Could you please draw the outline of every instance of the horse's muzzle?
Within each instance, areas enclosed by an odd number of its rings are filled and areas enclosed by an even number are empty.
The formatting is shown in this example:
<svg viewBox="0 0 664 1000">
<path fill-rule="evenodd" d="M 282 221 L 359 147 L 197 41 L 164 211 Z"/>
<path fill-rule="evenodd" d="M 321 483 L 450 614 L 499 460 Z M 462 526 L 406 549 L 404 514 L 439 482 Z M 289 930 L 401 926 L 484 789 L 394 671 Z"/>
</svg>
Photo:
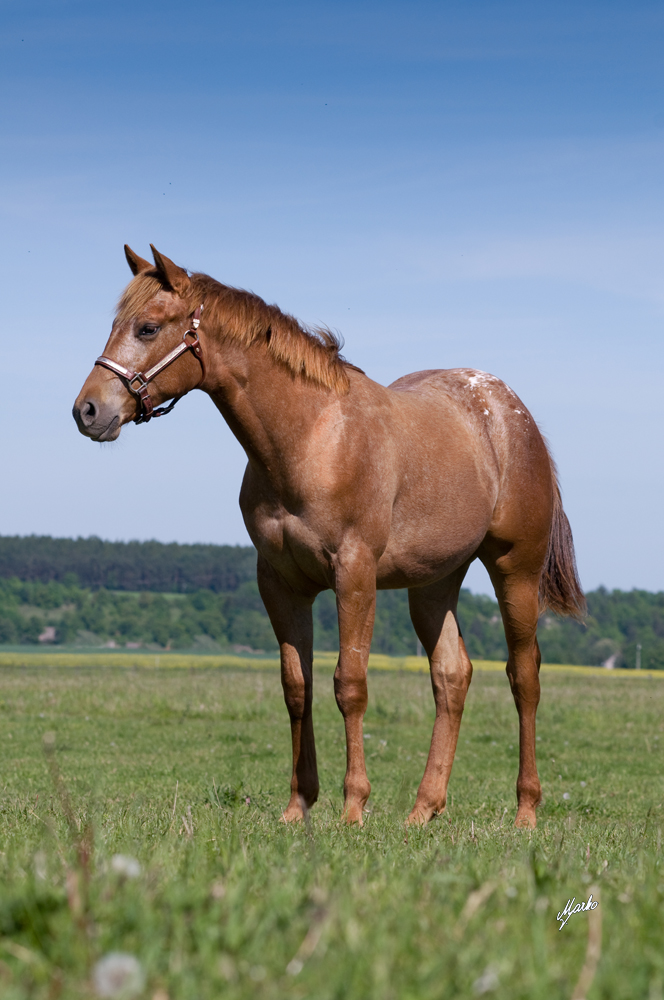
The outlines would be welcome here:
<svg viewBox="0 0 664 1000">
<path fill-rule="evenodd" d="M 121 429 L 121 417 L 108 406 L 101 404 L 90 398 L 78 399 L 72 409 L 72 414 L 79 430 L 83 435 L 99 442 L 113 441 L 118 437 Z"/>
</svg>

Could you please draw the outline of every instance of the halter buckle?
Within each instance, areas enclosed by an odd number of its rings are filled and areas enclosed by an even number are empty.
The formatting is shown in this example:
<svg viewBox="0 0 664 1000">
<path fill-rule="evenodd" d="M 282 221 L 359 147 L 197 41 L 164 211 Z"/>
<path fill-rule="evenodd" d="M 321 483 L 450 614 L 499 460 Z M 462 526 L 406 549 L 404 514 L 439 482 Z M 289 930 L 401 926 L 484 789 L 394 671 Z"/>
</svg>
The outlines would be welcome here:
<svg viewBox="0 0 664 1000">
<path fill-rule="evenodd" d="M 128 386 L 131 391 L 139 396 L 142 389 L 147 389 L 148 384 L 143 377 L 142 373 L 138 372 L 130 379 L 127 379 Z M 138 382 L 138 387 L 134 387 L 134 382 Z"/>
</svg>

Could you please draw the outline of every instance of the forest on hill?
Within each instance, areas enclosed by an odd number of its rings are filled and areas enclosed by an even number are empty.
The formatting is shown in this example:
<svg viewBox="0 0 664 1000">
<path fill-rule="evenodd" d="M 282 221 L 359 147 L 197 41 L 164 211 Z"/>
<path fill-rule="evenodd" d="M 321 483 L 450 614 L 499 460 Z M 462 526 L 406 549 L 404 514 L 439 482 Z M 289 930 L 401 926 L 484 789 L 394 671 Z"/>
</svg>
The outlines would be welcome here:
<svg viewBox="0 0 664 1000">
<path fill-rule="evenodd" d="M 276 641 L 258 592 L 255 575 L 255 550 L 249 546 L 180 545 L 149 542 L 114 543 L 93 539 L 0 538 L 0 644 L 46 643 L 83 647 L 108 646 L 156 649 L 195 649 L 212 651 L 238 648 L 276 652 Z M 664 593 L 599 589 L 588 593 L 589 615 L 582 623 L 546 613 L 540 621 L 539 642 L 546 663 L 604 664 L 632 669 L 637 663 L 637 646 L 643 669 L 664 669 Z M 498 606 L 494 599 L 461 590 L 458 618 L 470 656 L 477 659 L 505 659 L 506 647 Z M 379 592 L 372 650 L 393 655 L 413 654 L 417 649 L 405 591 Z M 332 592 L 324 592 L 314 604 L 315 648 L 322 650 L 338 649 L 336 606 Z"/>
<path fill-rule="evenodd" d="M 155 541 L 110 542 L 95 538 L 64 539 L 34 536 L 0 536 L 0 578 L 15 578 L 27 582 L 77 583 L 83 588 L 125 591 L 146 591 L 170 593 L 185 593 L 203 589 L 215 592 L 232 592 L 244 583 L 255 579 L 256 552 L 252 546 L 166 544 Z"/>
</svg>

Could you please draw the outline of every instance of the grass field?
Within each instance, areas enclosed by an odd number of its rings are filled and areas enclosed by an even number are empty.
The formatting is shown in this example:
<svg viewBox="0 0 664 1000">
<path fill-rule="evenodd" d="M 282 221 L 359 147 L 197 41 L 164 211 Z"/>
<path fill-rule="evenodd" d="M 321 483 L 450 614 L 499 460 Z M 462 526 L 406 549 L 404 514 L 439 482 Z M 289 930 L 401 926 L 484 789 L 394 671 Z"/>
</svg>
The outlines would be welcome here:
<svg viewBox="0 0 664 1000">
<path fill-rule="evenodd" d="M 0 669 L 7 667 L 47 667 L 96 668 L 118 667 L 142 669 L 204 669 L 209 668 L 279 670 L 279 654 L 211 654 L 196 652 L 157 652 L 116 650 L 82 651 L 78 648 L 18 646 L 0 648 Z M 372 671 L 428 673 L 428 662 L 424 656 L 392 656 L 371 653 L 368 667 Z M 605 677 L 608 671 L 601 667 L 542 663 L 542 673 L 566 674 Z M 338 654 L 333 652 L 316 652 L 317 670 L 334 670 Z M 664 679 L 664 670 L 621 671 L 615 676 L 627 676 L 636 679 Z M 473 660 L 475 670 L 504 672 L 505 661 Z"/>
<path fill-rule="evenodd" d="M 331 666 L 325 658 L 318 672 L 315 709 L 322 796 L 307 826 L 285 829 L 278 820 L 287 798 L 290 765 L 289 730 L 276 669 L 253 661 L 253 670 L 206 666 L 200 657 L 175 669 L 153 663 L 126 667 L 117 657 L 101 668 L 57 664 L 58 653 L 19 663 L 0 655 L 0 996 L 5 1000 L 95 997 L 94 964 L 113 951 L 137 957 L 146 981 L 133 995 L 158 1000 L 200 1000 L 204 998 L 421 1000 L 482 996 L 510 1000 L 571 998 L 582 968 L 592 974 L 586 944 L 602 950 L 588 998 L 659 999 L 664 994 L 664 871 L 661 860 L 664 819 L 664 687 L 657 677 L 555 668 L 543 670 L 538 749 L 544 797 L 536 832 L 514 831 L 517 718 L 505 676 L 494 669 L 476 671 L 469 693 L 445 816 L 407 835 L 403 823 L 422 773 L 434 711 L 428 678 L 412 669 L 372 672 L 365 728 L 368 769 L 373 788 L 364 829 L 348 829 L 339 821 L 345 753 L 342 722 L 332 695 Z M 601 904 L 592 914 L 576 913 L 559 932 L 556 915 L 571 897 L 585 901 L 591 889 Z M 44 755 L 43 734 L 56 733 L 56 752 Z M 116 858 L 118 853 L 139 860 L 140 875 Z"/>
</svg>

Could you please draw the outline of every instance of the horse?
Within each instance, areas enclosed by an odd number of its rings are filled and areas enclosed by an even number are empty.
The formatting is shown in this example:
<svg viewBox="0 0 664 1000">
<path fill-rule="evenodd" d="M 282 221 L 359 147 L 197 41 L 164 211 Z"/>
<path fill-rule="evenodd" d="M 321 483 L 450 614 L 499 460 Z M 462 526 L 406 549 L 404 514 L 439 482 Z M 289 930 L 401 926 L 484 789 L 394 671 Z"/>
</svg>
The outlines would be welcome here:
<svg viewBox="0 0 664 1000">
<path fill-rule="evenodd" d="M 240 492 L 240 509 L 257 554 L 257 583 L 279 645 L 282 685 L 292 731 L 292 775 L 284 822 L 303 820 L 319 794 L 312 710 L 313 658 L 312 604 L 326 588 L 335 591 L 339 626 L 339 654 L 333 688 L 345 724 L 346 748 L 343 818 L 360 826 L 371 789 L 364 760 L 363 719 L 368 702 L 367 675 L 377 589 L 407 588 L 412 625 L 428 657 L 436 716 L 426 765 L 407 824 L 424 824 L 443 811 L 472 667 L 456 617 L 459 591 L 471 561 L 479 558 L 488 571 L 501 610 L 508 652 L 506 669 L 520 723 L 516 827 L 534 828 L 542 791 L 536 765 L 536 713 L 540 696 L 537 620 L 546 608 L 559 615 L 583 616 L 586 603 L 577 573 L 571 528 L 563 508 L 554 461 L 534 420 L 517 395 L 497 377 L 474 369 L 428 370 L 406 375 L 384 388 L 342 357 L 340 339 L 328 329 L 307 327 L 251 292 L 223 285 L 204 273 L 189 273 L 152 247 L 153 264 L 124 247 L 133 278 L 121 297 L 108 341 L 74 404 L 73 415 L 81 433 L 98 442 L 115 441 L 126 422 L 145 422 L 168 411 L 194 387 L 208 393 L 246 453 L 248 461 Z"/>
</svg>

